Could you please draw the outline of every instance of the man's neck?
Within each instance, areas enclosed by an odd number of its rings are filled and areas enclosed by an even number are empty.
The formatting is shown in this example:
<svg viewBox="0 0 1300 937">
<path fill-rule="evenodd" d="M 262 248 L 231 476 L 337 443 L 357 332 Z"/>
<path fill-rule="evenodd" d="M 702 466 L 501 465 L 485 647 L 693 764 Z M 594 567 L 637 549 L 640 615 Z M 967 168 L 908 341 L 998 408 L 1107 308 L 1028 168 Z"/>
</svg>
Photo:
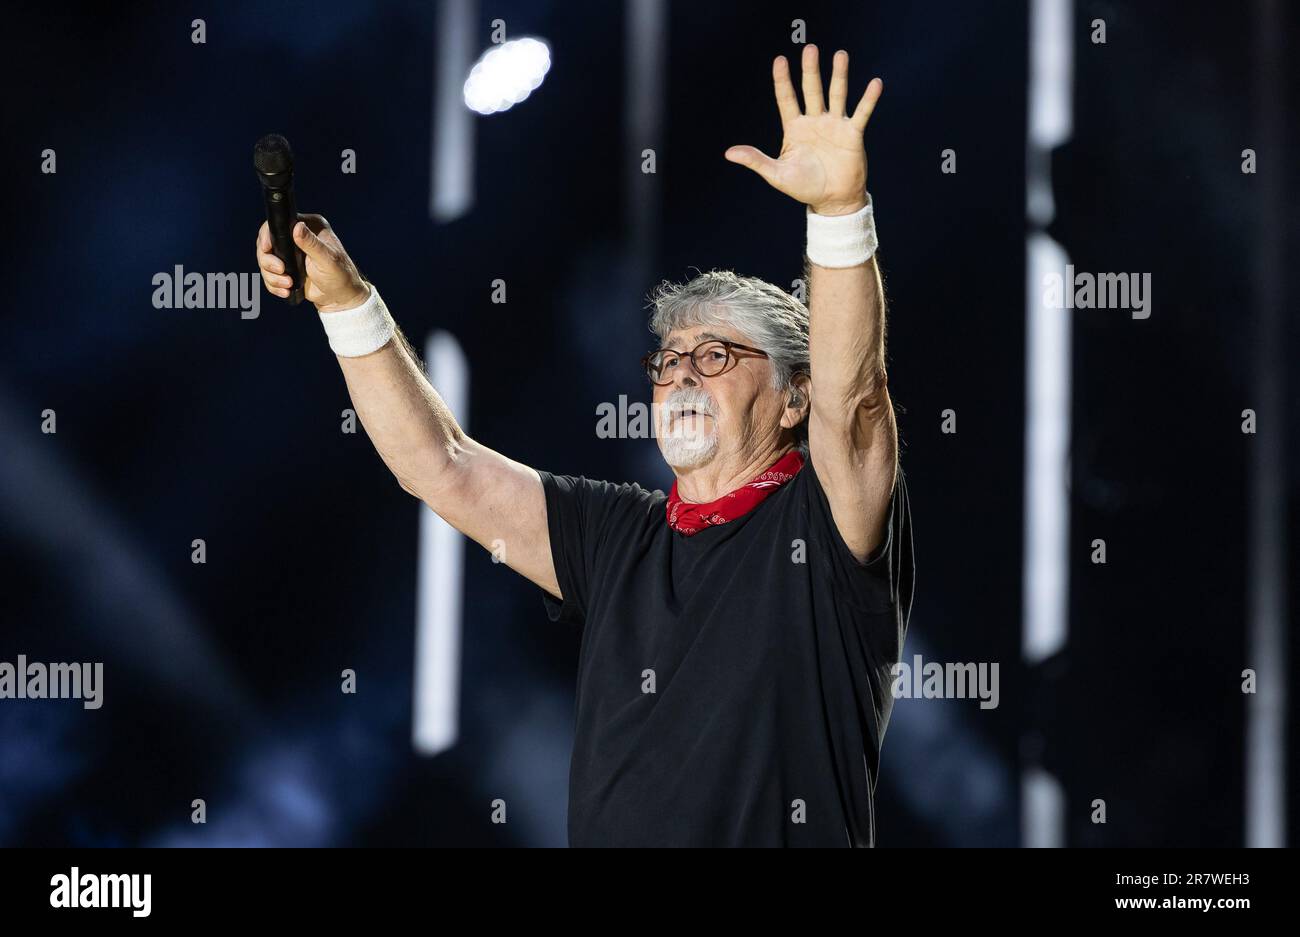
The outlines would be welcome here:
<svg viewBox="0 0 1300 937">
<path fill-rule="evenodd" d="M 702 466 L 677 472 L 677 495 L 687 503 L 708 503 L 742 487 L 751 481 L 795 448 L 792 444 L 769 451 L 746 462 L 739 460 L 724 461 L 715 459 Z"/>
</svg>

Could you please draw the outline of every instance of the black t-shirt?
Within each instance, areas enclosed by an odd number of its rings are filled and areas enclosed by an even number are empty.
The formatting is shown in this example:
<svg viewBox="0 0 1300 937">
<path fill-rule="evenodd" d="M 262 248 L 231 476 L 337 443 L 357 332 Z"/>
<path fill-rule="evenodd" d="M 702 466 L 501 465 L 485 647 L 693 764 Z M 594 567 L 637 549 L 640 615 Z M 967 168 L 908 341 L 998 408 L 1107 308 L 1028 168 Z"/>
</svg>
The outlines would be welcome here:
<svg viewBox="0 0 1300 937">
<path fill-rule="evenodd" d="M 563 602 L 542 591 L 549 618 L 581 625 L 574 748 L 570 768 L 568 829 L 570 846 L 874 846 L 873 794 L 878 773 L 880 745 L 892 706 L 890 667 L 900 659 L 913 590 L 913 551 L 909 500 L 901 469 L 892 495 L 887 538 L 865 565 L 857 562 L 835 527 L 825 494 L 809 460 L 797 475 L 744 516 L 688 537 L 670 530 L 664 492 L 542 472 L 551 548 Z"/>
</svg>

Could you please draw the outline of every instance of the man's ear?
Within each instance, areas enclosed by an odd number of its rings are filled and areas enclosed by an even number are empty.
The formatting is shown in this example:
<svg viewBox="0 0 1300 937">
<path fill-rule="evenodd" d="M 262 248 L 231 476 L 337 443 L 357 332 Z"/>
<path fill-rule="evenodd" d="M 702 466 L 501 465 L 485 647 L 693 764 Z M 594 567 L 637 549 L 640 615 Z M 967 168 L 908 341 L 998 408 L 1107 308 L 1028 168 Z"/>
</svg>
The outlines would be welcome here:
<svg viewBox="0 0 1300 937">
<path fill-rule="evenodd" d="M 792 428 L 800 424 L 806 417 L 811 404 L 811 383 L 809 375 L 800 372 L 792 377 L 790 386 L 785 400 L 786 410 L 782 417 L 781 424 L 784 428 Z"/>
</svg>

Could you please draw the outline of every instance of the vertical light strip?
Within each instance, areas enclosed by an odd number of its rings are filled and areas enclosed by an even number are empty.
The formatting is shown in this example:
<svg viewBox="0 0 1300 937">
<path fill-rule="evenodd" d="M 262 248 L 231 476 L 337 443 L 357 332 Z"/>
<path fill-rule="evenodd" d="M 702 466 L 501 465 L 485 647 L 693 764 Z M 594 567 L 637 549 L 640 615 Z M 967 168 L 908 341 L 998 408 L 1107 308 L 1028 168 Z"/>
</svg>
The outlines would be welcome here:
<svg viewBox="0 0 1300 937">
<path fill-rule="evenodd" d="M 1065 814 L 1064 793 L 1058 780 L 1040 767 L 1030 766 L 1023 772 L 1021 794 L 1022 846 L 1030 848 L 1057 848 L 1063 845 L 1062 818 Z"/>
<path fill-rule="evenodd" d="M 463 101 L 463 87 L 468 75 L 474 53 L 477 0 L 440 0 L 436 20 L 435 54 L 433 84 L 433 107 L 429 207 L 430 218 L 438 222 L 448 222 L 466 213 L 473 205 L 475 131 L 474 116 Z"/>
<path fill-rule="evenodd" d="M 1067 257 L 1063 248 L 1042 232 L 1056 213 L 1051 192 L 1050 151 L 1068 139 L 1072 131 L 1073 0 L 1033 0 L 1030 7 L 1026 179 L 1026 211 L 1030 226 L 1026 244 L 1026 398 L 1022 655 L 1030 667 L 1064 647 L 1068 629 L 1069 565 L 1069 467 L 1072 325 L 1067 311 L 1046 306 L 1042 278 L 1049 271 L 1063 272 Z M 1022 775 L 1022 845 L 1056 848 L 1065 844 L 1064 800 L 1059 782 L 1038 765 L 1026 765 Z"/>
<path fill-rule="evenodd" d="M 1287 792 L 1287 577 L 1285 437 L 1288 414 L 1284 390 L 1284 296 L 1285 178 L 1289 167 L 1283 132 L 1285 66 L 1282 60 L 1283 14 L 1277 0 L 1257 0 L 1255 7 L 1255 78 L 1257 174 L 1247 177 L 1258 189 L 1255 210 L 1257 224 L 1253 270 L 1256 304 L 1252 398 L 1248 405 L 1257 412 L 1257 432 L 1249 438 L 1249 514 L 1247 574 L 1249 629 L 1247 666 L 1256 670 L 1256 693 L 1246 695 L 1245 844 L 1249 847 L 1282 847 L 1286 845 Z"/>
<path fill-rule="evenodd" d="M 1043 294 L 1044 275 L 1054 272 L 1060 276 L 1068 260 L 1063 247 L 1043 233 L 1030 233 L 1026 251 L 1026 405 L 1023 602 L 1022 653 L 1027 664 L 1037 664 L 1063 648 L 1068 630 L 1069 565 L 1069 452 L 1071 428 L 1071 362 L 1072 335 L 1070 311 L 1046 306 Z"/>
<path fill-rule="evenodd" d="M 458 735 L 463 589 L 464 538 L 423 503 L 420 509 L 419 553 L 413 720 L 413 746 L 422 755 L 435 755 L 455 745 Z M 463 429 L 468 430 L 469 364 L 457 340 L 445 331 L 435 331 L 424 348 L 429 378 Z"/>
<path fill-rule="evenodd" d="M 662 198 L 660 176 L 642 173 L 642 151 L 647 148 L 655 149 L 657 171 L 662 171 L 665 156 L 662 133 L 667 23 L 667 4 L 662 0 L 628 0 L 625 7 L 625 119 L 624 132 L 628 178 L 625 197 L 629 230 L 628 247 L 634 263 L 648 263 L 658 234 L 659 208 Z"/>
</svg>

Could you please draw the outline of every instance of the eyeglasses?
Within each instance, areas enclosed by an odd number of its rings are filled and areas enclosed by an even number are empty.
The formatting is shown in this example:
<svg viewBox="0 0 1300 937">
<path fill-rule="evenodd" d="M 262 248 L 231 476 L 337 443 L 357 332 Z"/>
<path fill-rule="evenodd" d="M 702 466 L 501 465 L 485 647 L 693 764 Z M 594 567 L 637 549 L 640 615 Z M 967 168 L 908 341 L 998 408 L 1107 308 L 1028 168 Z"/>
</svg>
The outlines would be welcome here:
<svg viewBox="0 0 1300 937">
<path fill-rule="evenodd" d="M 674 373 L 684 356 L 690 358 L 694 368 L 701 376 L 710 377 L 717 376 L 730 369 L 742 355 L 737 355 L 737 351 L 765 358 L 769 355 L 764 351 L 734 342 L 722 340 L 708 340 L 698 345 L 690 353 L 673 349 L 660 349 L 643 357 L 640 362 L 650 381 L 655 385 L 664 386 L 672 383 Z"/>
</svg>

